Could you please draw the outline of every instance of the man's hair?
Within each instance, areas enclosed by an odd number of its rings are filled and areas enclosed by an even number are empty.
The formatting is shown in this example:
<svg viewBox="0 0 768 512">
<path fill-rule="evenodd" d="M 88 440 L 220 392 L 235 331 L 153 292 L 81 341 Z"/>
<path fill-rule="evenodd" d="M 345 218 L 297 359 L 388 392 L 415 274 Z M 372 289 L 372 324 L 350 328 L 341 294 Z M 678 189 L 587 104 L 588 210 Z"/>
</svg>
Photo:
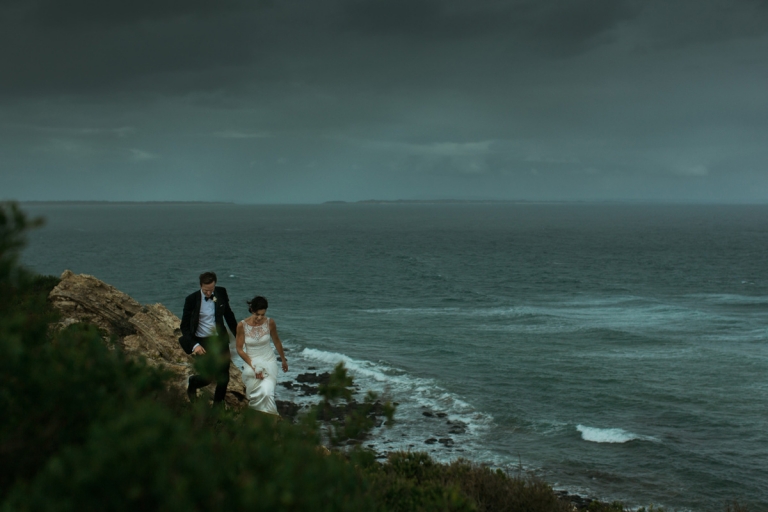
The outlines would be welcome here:
<svg viewBox="0 0 768 512">
<path fill-rule="evenodd" d="M 210 272 L 205 272 L 199 275 L 200 286 L 204 285 L 217 282 L 217 278 L 216 273 L 208 271 Z"/>
<path fill-rule="evenodd" d="M 260 310 L 266 310 L 268 307 L 268 303 L 267 299 L 261 296 L 256 296 L 251 300 L 246 302 L 249 306 L 249 312 L 253 313 Z"/>
</svg>

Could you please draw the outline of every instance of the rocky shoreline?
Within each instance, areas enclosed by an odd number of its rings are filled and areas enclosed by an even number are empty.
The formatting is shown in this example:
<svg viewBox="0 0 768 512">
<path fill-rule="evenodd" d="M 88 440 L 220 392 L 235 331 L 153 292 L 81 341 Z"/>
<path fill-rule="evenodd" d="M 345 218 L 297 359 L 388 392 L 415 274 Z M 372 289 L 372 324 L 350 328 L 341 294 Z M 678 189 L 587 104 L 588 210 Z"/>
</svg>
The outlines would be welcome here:
<svg viewBox="0 0 768 512">
<path fill-rule="evenodd" d="M 105 339 L 111 339 L 129 355 L 142 358 L 152 365 L 162 366 L 174 375 L 168 389 L 182 397 L 186 396 L 187 381 L 193 370 L 193 358 L 185 353 L 178 344 L 180 319 L 162 304 L 142 305 L 125 293 L 90 275 L 76 274 L 67 270 L 61 275 L 60 282 L 49 294 L 49 299 L 61 316 L 57 328 L 62 328 L 75 323 L 82 322 L 94 324 L 103 332 Z M 428 437 L 423 441 L 424 447 L 439 445 L 447 449 L 458 447 L 456 437 L 466 433 L 467 425 L 459 421 L 451 421 L 445 413 L 424 409 L 422 416 L 437 421 L 434 431 L 441 434 Z M 318 396 L 319 387 L 330 379 L 330 372 L 316 372 L 299 373 L 294 380 L 282 380 L 279 385 L 303 397 Z M 224 401 L 231 410 L 243 410 L 248 404 L 240 370 L 233 363 L 230 367 L 230 382 Z M 319 412 L 317 419 L 323 422 L 338 422 L 362 405 L 352 400 Z M 308 406 L 288 400 L 276 400 L 279 415 L 293 423 Z M 579 510 L 588 508 L 594 500 L 563 491 L 556 491 L 557 496 Z M 377 430 L 385 425 L 384 408 L 382 402 L 375 402 L 368 415 Z M 348 444 L 362 444 L 366 439 L 351 439 Z M 386 459 L 388 451 L 377 452 L 377 458 Z M 418 452 L 422 447 L 412 444 L 407 447 Z M 206 388 L 201 392 L 212 395 L 212 391 Z"/>
<path fill-rule="evenodd" d="M 49 293 L 49 299 L 61 316 L 57 328 L 62 328 L 75 323 L 84 322 L 96 325 L 103 333 L 105 340 L 111 339 L 129 355 L 144 358 L 149 364 L 162 366 L 176 376 L 171 381 L 170 390 L 182 397 L 186 396 L 187 381 L 193 372 L 193 358 L 181 349 L 178 342 L 180 319 L 161 304 L 142 305 L 120 290 L 90 275 L 78 274 L 65 270 L 60 278 L 60 283 Z M 283 380 L 280 385 L 307 397 L 318 395 L 320 385 L 329 381 L 330 372 L 317 373 L 308 372 L 298 375 L 295 381 Z M 230 364 L 230 381 L 225 398 L 226 406 L 233 410 L 240 410 L 247 407 L 246 391 L 238 367 Z M 357 409 L 361 405 L 353 399 L 346 404 L 333 407 L 327 411 L 320 411 L 318 417 L 320 421 L 341 421 L 347 413 Z M 278 412 L 284 419 L 295 421 L 305 406 L 289 401 L 277 400 Z M 375 402 L 369 414 L 376 428 L 384 424 L 383 404 Z M 204 395 L 211 395 L 211 389 L 205 388 L 201 391 Z"/>
</svg>

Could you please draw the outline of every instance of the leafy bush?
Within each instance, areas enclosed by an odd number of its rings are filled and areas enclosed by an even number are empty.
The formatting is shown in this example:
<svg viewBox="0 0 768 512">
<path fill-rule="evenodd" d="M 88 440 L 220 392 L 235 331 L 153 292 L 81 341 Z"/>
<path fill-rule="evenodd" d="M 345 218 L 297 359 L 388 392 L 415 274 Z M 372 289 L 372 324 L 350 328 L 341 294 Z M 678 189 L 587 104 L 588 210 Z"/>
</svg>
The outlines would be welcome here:
<svg viewBox="0 0 768 512">
<path fill-rule="evenodd" d="M 340 362 L 336 365 L 327 382 L 320 385 L 318 391 L 322 399 L 312 410 L 310 414 L 310 421 L 321 419 L 328 422 L 328 427 L 323 431 L 324 442 L 336 447 L 349 440 L 353 442 L 361 440 L 368 436 L 374 425 L 374 413 L 378 412 L 387 418 L 386 425 L 392 426 L 395 407 L 388 401 L 382 404 L 378 400 L 378 395 L 371 391 L 367 393 L 362 403 L 354 402 L 352 389 L 353 379 L 347 372 L 344 363 Z"/>
<path fill-rule="evenodd" d="M 197 422 L 190 416 L 180 418 L 158 404 L 147 402 L 110 420 L 92 425 L 84 445 L 66 448 L 51 459 L 37 477 L 27 484 L 15 486 L 5 504 L 5 510 L 23 511 L 108 510 L 155 510 L 186 512 L 190 510 L 246 510 L 251 511 L 284 510 L 370 510 L 374 505 L 364 496 L 365 484 L 349 464 L 335 456 L 324 457 L 317 452 L 313 443 L 302 437 L 300 430 L 287 425 L 277 425 L 268 417 L 249 411 L 234 419 L 230 414 L 197 410 L 201 416 Z"/>
<path fill-rule="evenodd" d="M 19 343 L 5 331 L 0 330 L 0 349 L 5 355 L 0 361 L 0 409 L 4 419 L 0 424 L 0 452 L 4 461 L 4 471 L 0 479 L 0 494 L 15 480 L 32 477 L 49 458 L 65 446 L 85 442 L 92 424 L 110 419 L 122 411 L 132 408 L 137 401 L 155 396 L 164 391 L 163 373 L 138 362 L 129 360 L 119 351 L 107 350 L 96 327 L 84 325 L 73 325 L 56 335 L 52 342 L 38 343 Z"/>
<path fill-rule="evenodd" d="M 128 359 L 118 348 L 106 346 L 99 331 L 91 325 L 73 325 L 58 333 L 49 333 L 48 325 L 56 316 L 45 299 L 56 279 L 35 277 L 18 266 L 18 252 L 23 245 L 24 230 L 37 223 L 28 221 L 15 205 L 0 205 L 0 287 L 5 292 L 0 299 L 0 406 L 0 456 L 3 462 L 0 474 L 1 510 L 200 510 L 369 510 L 375 507 L 365 495 L 366 483 L 353 467 L 337 455 L 325 456 L 318 452 L 316 430 L 280 424 L 249 410 L 236 417 L 224 411 L 195 407 L 166 394 L 166 373 L 139 360 Z"/>
<path fill-rule="evenodd" d="M 321 439 L 333 446 L 364 437 L 371 429 L 374 410 L 392 420 L 394 408 L 368 393 L 363 403 L 353 403 L 350 388 L 353 382 L 342 365 L 336 366 L 329 382 L 321 387 L 322 402 L 296 426 L 247 409 L 239 414 L 208 408 L 201 402 L 194 406 L 167 392 L 167 372 L 126 356 L 115 345 L 108 346 L 95 326 L 77 324 L 55 333 L 48 326 L 58 318 L 46 299 L 57 278 L 33 275 L 17 264 L 26 229 L 42 224 L 40 220 L 28 220 L 15 204 L 0 204 L 0 328 L 0 502 L 0 511 L 154 510 L 189 512 L 198 510 L 257 511 L 462 511 L 555 512 L 570 510 L 570 504 L 559 501 L 548 485 L 535 479 L 517 478 L 462 460 L 446 465 L 436 463 L 425 453 L 393 453 L 385 464 L 377 463 L 372 453 L 357 447 L 348 452 L 324 454 L 318 447 Z M 622 505 L 591 502 L 589 511 L 621 511 Z M 330 427 L 321 430 L 314 418 L 329 419 Z M 727 510 L 737 512 L 745 509 L 734 503 Z"/>
<path fill-rule="evenodd" d="M 391 455 L 385 465 L 368 465 L 366 472 L 372 484 L 372 494 L 385 510 L 411 510 L 428 511 L 449 510 L 462 511 L 466 510 L 512 512 L 548 512 L 569 511 L 571 507 L 567 503 L 559 501 L 549 485 L 536 479 L 510 477 L 499 470 L 493 470 L 461 459 L 447 465 L 435 463 L 426 453 L 399 452 Z"/>
</svg>

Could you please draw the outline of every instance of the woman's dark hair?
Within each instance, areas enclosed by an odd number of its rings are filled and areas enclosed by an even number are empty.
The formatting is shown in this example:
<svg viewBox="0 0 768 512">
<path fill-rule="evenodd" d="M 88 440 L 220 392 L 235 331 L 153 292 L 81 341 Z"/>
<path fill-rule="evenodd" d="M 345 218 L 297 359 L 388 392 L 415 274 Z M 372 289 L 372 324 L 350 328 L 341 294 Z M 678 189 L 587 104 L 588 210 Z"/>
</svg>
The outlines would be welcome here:
<svg viewBox="0 0 768 512">
<path fill-rule="evenodd" d="M 256 296 L 251 300 L 246 302 L 249 306 L 249 312 L 253 313 L 260 310 L 266 310 L 268 307 L 268 303 L 267 299 L 261 296 Z"/>
<path fill-rule="evenodd" d="M 199 278 L 201 287 L 203 285 L 205 285 L 218 282 L 217 281 L 217 277 L 215 273 L 208 271 L 210 272 L 205 272 L 201 274 L 200 274 Z"/>
</svg>

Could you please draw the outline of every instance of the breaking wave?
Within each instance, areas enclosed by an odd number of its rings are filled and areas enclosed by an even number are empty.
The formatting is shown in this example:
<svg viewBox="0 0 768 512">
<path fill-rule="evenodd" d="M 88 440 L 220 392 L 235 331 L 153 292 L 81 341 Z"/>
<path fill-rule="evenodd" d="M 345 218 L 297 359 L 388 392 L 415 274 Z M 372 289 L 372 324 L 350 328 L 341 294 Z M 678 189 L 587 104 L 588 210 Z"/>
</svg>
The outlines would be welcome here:
<svg viewBox="0 0 768 512">
<path fill-rule="evenodd" d="M 649 436 L 644 436 L 627 431 L 620 428 L 610 428 L 604 429 L 586 426 L 579 424 L 576 428 L 581 434 L 582 439 L 586 441 L 598 443 L 625 443 L 636 440 L 651 441 L 656 441 L 656 439 Z"/>
</svg>

